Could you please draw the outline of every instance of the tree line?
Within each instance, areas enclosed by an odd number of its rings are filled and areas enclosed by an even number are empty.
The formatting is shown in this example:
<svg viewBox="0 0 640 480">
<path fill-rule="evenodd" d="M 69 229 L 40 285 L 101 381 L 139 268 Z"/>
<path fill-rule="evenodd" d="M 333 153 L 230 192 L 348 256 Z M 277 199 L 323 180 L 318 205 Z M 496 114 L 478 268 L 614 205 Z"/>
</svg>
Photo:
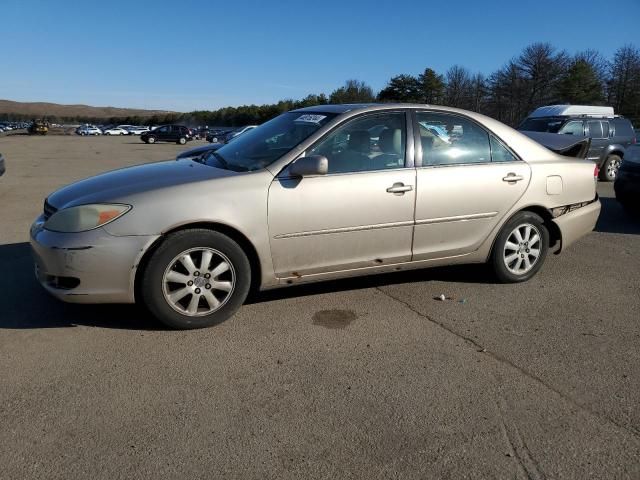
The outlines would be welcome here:
<svg viewBox="0 0 640 480">
<path fill-rule="evenodd" d="M 616 113 L 629 117 L 640 128 L 640 49 L 630 44 L 619 48 L 610 60 L 594 50 L 587 50 L 571 55 L 547 43 L 534 43 L 524 48 L 522 52 L 490 75 L 472 72 L 460 65 L 454 65 L 442 74 L 428 67 L 418 75 L 404 73 L 392 77 L 384 88 L 377 93 L 362 80 L 350 80 L 330 94 L 311 94 L 301 100 L 284 100 L 272 105 L 228 107 L 213 111 L 203 111 L 186 114 L 183 119 L 194 120 L 199 124 L 224 125 L 258 124 L 280 113 L 295 108 L 330 103 L 395 102 L 424 103 L 456 107 L 483 113 L 515 127 L 536 107 L 553 104 L 613 105 Z"/>
<path fill-rule="evenodd" d="M 383 89 L 376 93 L 366 82 L 359 80 L 349 80 L 329 94 L 310 94 L 300 100 L 286 99 L 273 104 L 226 107 L 211 111 L 205 110 L 182 114 L 147 117 L 108 118 L 109 123 L 125 123 L 147 125 L 178 122 L 190 125 L 233 126 L 262 123 L 285 111 L 302 107 L 326 104 L 382 102 L 400 102 L 423 103 L 456 107 L 483 113 L 515 127 L 536 107 L 553 104 L 613 105 L 616 113 L 630 118 L 636 126 L 640 126 L 640 50 L 632 45 L 621 46 L 609 60 L 595 50 L 586 50 L 572 55 L 547 43 L 534 43 L 524 48 L 520 53 L 490 75 L 474 72 L 461 65 L 453 65 L 446 72 L 440 73 L 428 67 L 418 75 L 403 73 L 392 77 Z M 50 121 L 89 121 L 105 123 L 105 119 L 78 118 L 70 119 L 49 118 Z"/>
</svg>

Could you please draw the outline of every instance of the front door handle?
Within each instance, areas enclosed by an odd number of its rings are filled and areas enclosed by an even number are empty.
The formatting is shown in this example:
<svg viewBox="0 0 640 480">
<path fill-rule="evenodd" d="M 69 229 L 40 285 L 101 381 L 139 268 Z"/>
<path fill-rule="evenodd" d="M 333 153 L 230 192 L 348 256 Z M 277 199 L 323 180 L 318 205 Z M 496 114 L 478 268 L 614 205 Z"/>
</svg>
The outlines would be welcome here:
<svg viewBox="0 0 640 480">
<path fill-rule="evenodd" d="M 404 195 L 405 192 L 413 190 L 413 187 L 410 185 L 406 185 L 402 182 L 398 182 L 393 184 L 394 185 L 386 189 L 386 192 L 395 194 L 396 195 Z"/>
<path fill-rule="evenodd" d="M 524 177 L 520 175 L 516 175 L 516 174 L 512 172 L 506 175 L 502 180 L 506 182 L 517 182 L 525 179 L 524 178 Z"/>
</svg>

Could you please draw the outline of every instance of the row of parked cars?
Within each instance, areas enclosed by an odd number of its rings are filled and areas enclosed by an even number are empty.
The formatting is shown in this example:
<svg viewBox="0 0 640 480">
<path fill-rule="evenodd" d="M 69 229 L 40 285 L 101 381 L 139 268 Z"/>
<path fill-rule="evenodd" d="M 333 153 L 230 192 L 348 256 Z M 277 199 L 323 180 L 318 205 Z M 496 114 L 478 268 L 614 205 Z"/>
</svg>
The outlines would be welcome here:
<svg viewBox="0 0 640 480">
<path fill-rule="evenodd" d="M 76 134 L 84 136 L 99 135 L 114 135 L 118 136 L 123 135 L 140 135 L 150 130 L 150 127 L 129 125 L 120 125 L 116 126 L 114 125 L 98 126 L 86 124 L 87 125 L 82 125 L 76 129 Z"/>
<path fill-rule="evenodd" d="M 209 127 L 195 128 L 190 128 L 183 125 L 174 124 L 157 127 L 142 133 L 141 140 L 146 143 L 167 142 L 174 142 L 183 145 L 192 140 L 204 138 L 211 143 L 216 144 L 225 144 L 256 127 L 256 125 L 249 125 L 234 129 L 222 128 L 209 129 Z"/>
<path fill-rule="evenodd" d="M 28 128 L 30 124 L 26 122 L 3 122 L 5 123 L 0 123 L 0 133 L 15 130 Z"/>
</svg>

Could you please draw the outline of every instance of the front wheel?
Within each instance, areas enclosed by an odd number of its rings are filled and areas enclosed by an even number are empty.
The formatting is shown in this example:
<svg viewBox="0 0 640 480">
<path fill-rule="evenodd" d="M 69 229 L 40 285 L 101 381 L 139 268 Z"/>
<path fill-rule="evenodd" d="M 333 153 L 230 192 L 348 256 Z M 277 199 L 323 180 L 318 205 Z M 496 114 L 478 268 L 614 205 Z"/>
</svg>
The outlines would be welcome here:
<svg viewBox="0 0 640 480">
<path fill-rule="evenodd" d="M 180 145 L 185 145 L 187 142 L 186 138 L 184 137 L 180 137 L 177 142 Z"/>
<path fill-rule="evenodd" d="M 503 226 L 495 241 L 490 262 L 498 280 L 503 283 L 514 283 L 526 281 L 533 277 L 540 269 L 545 260 L 549 244 L 549 234 L 542 218 L 534 213 L 525 211 L 517 214 Z"/>
<path fill-rule="evenodd" d="M 226 320 L 232 316 L 245 300 L 248 294 L 251 282 L 251 269 L 246 255 L 240 246 L 230 238 L 218 232 L 202 229 L 192 229 L 171 234 L 152 255 L 143 273 L 140 289 L 142 302 L 160 321 L 171 328 L 188 329 L 208 327 Z"/>
<path fill-rule="evenodd" d="M 156 142 L 156 141 L 155 137 L 151 136 L 152 137 L 148 137 L 147 142 L 147 143 L 152 144 Z"/>
<path fill-rule="evenodd" d="M 620 165 L 622 161 L 621 157 L 615 154 L 612 154 L 607 157 L 600 170 L 600 179 L 604 181 L 610 182 L 615 181 Z"/>
</svg>

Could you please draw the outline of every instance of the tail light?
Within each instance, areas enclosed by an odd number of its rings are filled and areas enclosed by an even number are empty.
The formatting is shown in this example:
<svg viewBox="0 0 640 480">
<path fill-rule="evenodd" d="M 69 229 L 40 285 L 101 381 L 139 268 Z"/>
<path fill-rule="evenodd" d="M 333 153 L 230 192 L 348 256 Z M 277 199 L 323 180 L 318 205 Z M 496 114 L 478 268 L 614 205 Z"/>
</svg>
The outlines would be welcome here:
<svg viewBox="0 0 640 480">
<path fill-rule="evenodd" d="M 637 142 L 637 137 L 634 136 L 631 141 L 631 144 L 636 144 Z"/>
<path fill-rule="evenodd" d="M 599 177 L 599 166 L 596 164 L 594 167 L 594 179 L 597 183 L 597 181 Z"/>
</svg>

